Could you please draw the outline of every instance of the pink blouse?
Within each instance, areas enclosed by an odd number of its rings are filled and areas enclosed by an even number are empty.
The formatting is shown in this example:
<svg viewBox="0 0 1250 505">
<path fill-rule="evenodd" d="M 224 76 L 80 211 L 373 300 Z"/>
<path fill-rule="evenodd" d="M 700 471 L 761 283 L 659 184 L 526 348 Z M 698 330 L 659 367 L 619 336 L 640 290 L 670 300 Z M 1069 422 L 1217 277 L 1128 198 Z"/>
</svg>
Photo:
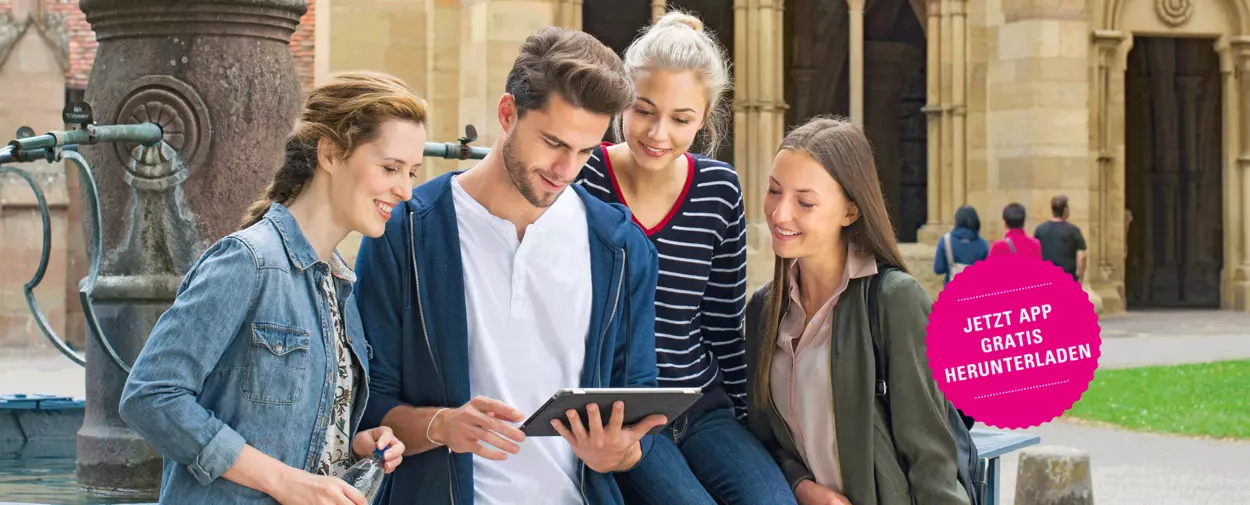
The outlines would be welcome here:
<svg viewBox="0 0 1250 505">
<path fill-rule="evenodd" d="M 877 273 L 876 261 L 872 255 L 851 245 L 848 252 L 847 267 L 838 288 L 806 325 L 798 284 L 798 262 L 793 263 L 788 272 L 790 283 L 790 303 L 779 329 L 770 377 L 772 394 L 777 408 L 795 438 L 801 458 L 819 484 L 841 492 L 842 485 L 838 459 L 833 403 L 831 365 L 832 311 L 851 279 L 871 276 Z"/>
</svg>

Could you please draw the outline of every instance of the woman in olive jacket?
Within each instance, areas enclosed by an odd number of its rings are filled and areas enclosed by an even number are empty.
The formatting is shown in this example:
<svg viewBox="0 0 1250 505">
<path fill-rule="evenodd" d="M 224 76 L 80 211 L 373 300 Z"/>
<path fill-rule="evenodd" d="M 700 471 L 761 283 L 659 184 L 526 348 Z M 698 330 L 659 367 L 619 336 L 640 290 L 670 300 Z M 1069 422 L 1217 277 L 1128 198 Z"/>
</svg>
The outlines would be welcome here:
<svg viewBox="0 0 1250 505">
<path fill-rule="evenodd" d="M 832 504 L 875 505 L 968 505 L 969 497 L 957 478 L 956 443 L 948 430 L 945 399 L 930 374 L 925 353 L 925 333 L 932 301 L 918 282 L 906 273 L 882 196 L 870 144 L 859 128 L 843 120 L 817 117 L 796 129 L 785 138 L 770 172 L 764 208 L 777 258 L 773 281 L 756 292 L 747 308 L 747 362 L 754 367 L 748 375 L 751 398 L 748 423 L 779 463 L 801 505 Z M 875 367 L 868 318 L 879 317 L 889 389 L 884 401 L 875 396 Z M 882 275 L 877 315 L 868 314 L 867 287 L 880 266 L 898 268 Z"/>
</svg>

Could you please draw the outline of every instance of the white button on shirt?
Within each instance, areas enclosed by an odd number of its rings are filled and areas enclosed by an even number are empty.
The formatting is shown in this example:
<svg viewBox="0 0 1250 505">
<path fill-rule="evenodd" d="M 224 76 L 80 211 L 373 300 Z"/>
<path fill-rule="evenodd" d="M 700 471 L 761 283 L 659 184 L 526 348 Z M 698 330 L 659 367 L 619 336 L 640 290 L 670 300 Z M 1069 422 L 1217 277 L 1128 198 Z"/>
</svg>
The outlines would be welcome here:
<svg viewBox="0 0 1250 505">
<path fill-rule="evenodd" d="M 518 240 L 515 224 L 493 215 L 462 188 L 456 178 L 451 179 L 463 265 L 469 341 L 470 394 L 498 399 L 528 416 L 539 409 L 557 389 L 579 387 L 591 312 L 592 290 L 587 216 L 584 202 L 571 190 L 565 190 L 537 221 L 526 228 L 523 241 Z M 562 437 L 535 437 L 521 443 L 519 453 L 499 462 L 473 456 L 475 503 L 481 505 L 582 504 L 577 458 L 569 445 Z"/>
</svg>

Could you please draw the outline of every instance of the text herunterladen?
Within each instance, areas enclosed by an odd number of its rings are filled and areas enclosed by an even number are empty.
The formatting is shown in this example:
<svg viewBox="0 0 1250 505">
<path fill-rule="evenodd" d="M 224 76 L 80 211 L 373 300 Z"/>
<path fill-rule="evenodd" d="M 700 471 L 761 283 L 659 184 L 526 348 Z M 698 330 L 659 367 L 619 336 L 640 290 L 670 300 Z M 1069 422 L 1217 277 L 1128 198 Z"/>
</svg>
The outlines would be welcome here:
<svg viewBox="0 0 1250 505">
<path fill-rule="evenodd" d="M 1019 354 L 988 359 L 979 362 L 946 368 L 943 373 L 947 382 L 956 382 L 1090 358 L 1092 354 L 1088 344 L 1048 349 L 1040 349 Z M 1045 321 L 1053 310 L 1050 304 L 1036 306 L 981 315 L 968 318 L 964 333 L 969 334 L 1006 329 L 1016 325 Z M 980 339 L 980 347 L 983 353 L 988 354 L 1042 345 L 1044 341 L 1041 328 L 1031 328 L 985 336 Z"/>
</svg>

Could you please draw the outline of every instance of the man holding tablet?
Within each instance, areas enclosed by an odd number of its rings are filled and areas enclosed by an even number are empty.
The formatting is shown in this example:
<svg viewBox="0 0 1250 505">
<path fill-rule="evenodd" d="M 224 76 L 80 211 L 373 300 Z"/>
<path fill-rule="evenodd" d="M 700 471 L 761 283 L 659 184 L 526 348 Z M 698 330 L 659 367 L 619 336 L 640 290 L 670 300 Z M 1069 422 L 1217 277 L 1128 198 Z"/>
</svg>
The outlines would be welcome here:
<svg viewBox="0 0 1250 505">
<path fill-rule="evenodd" d="M 480 505 L 525 504 L 620 504 L 622 499 L 612 474 L 647 464 L 651 430 L 668 422 L 664 415 L 650 415 L 631 425 L 623 422 L 627 407 L 619 400 L 585 407 L 584 414 L 567 414 L 557 436 L 526 437 L 516 426 L 547 404 L 558 390 L 573 388 L 655 388 L 657 374 L 653 328 L 658 259 L 655 250 L 623 207 L 606 204 L 570 183 L 606 133 L 611 117 L 633 103 L 633 87 L 617 54 L 590 35 L 549 27 L 528 38 L 515 61 L 496 111 L 502 130 L 489 155 L 470 170 L 442 175 L 414 189 L 412 199 L 393 209 L 378 208 L 390 217 L 384 237 L 362 241 L 357 260 L 357 299 L 371 352 L 371 395 L 361 428 L 388 425 L 409 450 L 380 503 Z"/>
</svg>

